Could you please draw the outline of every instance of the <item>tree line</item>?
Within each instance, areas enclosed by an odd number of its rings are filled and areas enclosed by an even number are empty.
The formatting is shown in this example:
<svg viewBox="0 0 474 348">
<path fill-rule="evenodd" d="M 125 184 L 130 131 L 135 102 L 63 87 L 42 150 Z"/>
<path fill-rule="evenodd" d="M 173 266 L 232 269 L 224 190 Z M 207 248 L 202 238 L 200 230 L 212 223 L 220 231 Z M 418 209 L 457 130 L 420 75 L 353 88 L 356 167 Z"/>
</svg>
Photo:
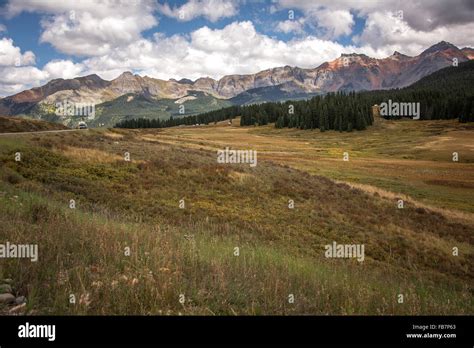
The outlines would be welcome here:
<svg viewBox="0 0 474 348">
<path fill-rule="evenodd" d="M 276 102 L 229 107 L 196 115 L 178 118 L 171 118 L 166 120 L 152 119 L 130 119 L 119 122 L 115 127 L 120 128 L 162 128 L 183 125 L 209 124 L 231 119 L 241 115 L 240 125 L 244 126 L 253 125 L 265 125 L 273 122 L 279 129 L 284 127 L 306 129 L 319 129 L 323 131 L 332 129 L 342 131 L 362 130 L 373 123 L 373 119 L 370 109 L 370 104 L 362 98 L 360 93 L 351 92 L 347 94 L 339 92 L 314 97 L 308 100 Z"/>
</svg>

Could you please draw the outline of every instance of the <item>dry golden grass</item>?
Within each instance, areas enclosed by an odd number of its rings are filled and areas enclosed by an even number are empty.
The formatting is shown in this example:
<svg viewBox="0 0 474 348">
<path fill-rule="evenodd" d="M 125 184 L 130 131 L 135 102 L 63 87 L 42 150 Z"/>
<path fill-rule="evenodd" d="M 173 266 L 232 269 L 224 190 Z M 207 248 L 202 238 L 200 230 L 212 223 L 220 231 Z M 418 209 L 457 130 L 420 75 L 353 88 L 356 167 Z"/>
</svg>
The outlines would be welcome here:
<svg viewBox="0 0 474 348">
<path fill-rule="evenodd" d="M 104 136 L 108 138 L 116 140 L 118 139 L 122 139 L 124 137 L 123 134 L 122 134 L 115 132 L 109 131 L 107 131 L 103 133 Z"/>
<path fill-rule="evenodd" d="M 65 148 L 61 152 L 67 157 L 79 161 L 83 162 L 98 163 L 113 163 L 117 161 L 122 161 L 123 157 L 116 154 L 112 154 L 107 152 L 95 149 L 89 148 L 73 147 L 69 146 L 65 146 Z"/>
<path fill-rule="evenodd" d="M 411 122 L 412 121 L 388 121 L 377 119 L 374 126 L 363 132 L 350 133 L 307 131 L 292 129 L 277 130 L 271 125 L 260 127 L 239 127 L 226 125 L 224 121 L 217 127 L 212 125 L 205 127 L 180 127 L 158 130 L 143 130 L 141 136 L 143 140 L 189 148 L 214 151 L 227 147 L 238 149 L 252 149 L 258 151 L 259 159 L 266 160 L 300 169 L 312 174 L 323 175 L 330 178 L 351 183 L 378 187 L 379 189 L 409 196 L 412 201 L 450 211 L 458 210 L 470 214 L 474 213 L 474 150 L 474 126 L 470 124 L 460 124 L 456 120 Z M 452 162 L 452 152 L 459 152 L 459 162 Z M 342 161 L 342 155 L 347 151 L 351 157 L 349 162 Z"/>
<path fill-rule="evenodd" d="M 247 181 L 255 179 L 255 176 L 251 174 L 243 172 L 232 171 L 228 174 L 230 178 L 237 181 L 237 182 L 241 184 L 245 184 Z"/>
<path fill-rule="evenodd" d="M 405 194 L 396 193 L 381 189 L 374 186 L 363 184 L 349 183 L 343 182 L 351 187 L 356 188 L 368 193 L 382 197 L 388 199 L 392 202 L 396 202 L 400 199 L 407 203 L 411 204 L 416 207 L 423 208 L 436 212 L 447 218 L 451 220 L 460 220 L 466 223 L 472 224 L 474 228 L 474 214 L 472 214 L 461 211 L 446 209 L 441 208 L 427 204 L 422 203 Z"/>
</svg>

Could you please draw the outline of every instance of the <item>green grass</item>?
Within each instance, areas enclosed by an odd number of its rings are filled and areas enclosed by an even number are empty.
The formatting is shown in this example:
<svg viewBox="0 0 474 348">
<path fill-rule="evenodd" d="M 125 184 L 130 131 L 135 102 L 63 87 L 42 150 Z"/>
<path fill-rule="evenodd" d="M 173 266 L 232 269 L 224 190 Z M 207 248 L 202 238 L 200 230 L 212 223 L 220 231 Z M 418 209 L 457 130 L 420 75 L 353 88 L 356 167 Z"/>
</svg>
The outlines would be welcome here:
<svg viewBox="0 0 474 348">
<path fill-rule="evenodd" d="M 24 193 L 12 201 L 13 190 L 0 199 L 2 220 L 9 219 L 2 234 L 7 234 L 11 242 L 29 241 L 40 245 L 40 262 L 32 263 L 28 260 L 9 260 L 1 267 L 1 275 L 15 278 L 19 293 L 28 293 L 28 309 L 35 313 L 50 314 L 227 314 L 368 314 L 469 313 L 468 300 L 462 296 L 462 289 L 452 284 L 411 280 L 394 273 L 383 274 L 379 271 L 367 272 L 364 266 L 342 262 L 325 262 L 309 258 L 295 258 L 274 247 L 244 243 L 229 236 L 212 235 L 200 225 L 190 225 L 189 229 L 118 222 L 105 218 L 100 214 L 85 213 L 78 210 L 71 210 L 32 194 Z M 395 297 L 400 293 L 405 294 L 405 303 L 398 304 Z M 183 238 L 190 228 L 193 232 L 194 239 Z M 70 294 L 76 295 L 77 304 L 69 304 Z M 240 256 L 234 256 L 233 249 L 237 244 L 240 248 Z M 131 247 L 131 256 L 124 256 L 124 247 Z M 295 304 L 288 303 L 289 294 L 294 294 Z M 183 305 L 179 302 L 180 293 L 187 299 Z"/>
<path fill-rule="evenodd" d="M 0 260 L 0 278 L 13 278 L 17 293 L 28 297 L 28 313 L 45 314 L 353 314 L 469 314 L 473 312 L 472 291 L 472 226 L 408 204 L 404 210 L 397 210 L 394 202 L 304 172 L 263 161 L 256 167 L 218 165 L 213 152 L 140 140 L 141 132 L 119 130 L 115 139 L 105 131 L 95 131 L 33 136 L 23 142 L 0 138 L 0 224 L 0 240 L 15 243 L 38 243 L 41 257 L 36 264 L 26 260 Z M 334 241 L 341 243 L 364 243 L 366 252 L 364 263 L 345 259 L 332 260 L 324 257 L 324 245 Z M 13 153 L 22 151 L 22 162 L 14 162 Z M 126 150 L 131 154 L 132 162 L 120 160 Z M 451 254 L 452 246 L 460 247 L 460 255 L 456 257 Z M 405 295 L 405 304 L 396 303 L 399 292 Z M 69 199 L 76 199 L 76 209 L 68 209 Z M 287 209 L 288 199 L 295 199 L 295 209 Z M 77 304 L 69 304 L 69 294 L 75 294 Z M 288 294 L 295 294 L 295 304 L 288 303 Z M 131 256 L 124 256 L 124 247 L 131 247 Z M 179 201 L 184 197 L 186 209 L 179 209 Z M 240 256 L 234 256 L 234 247 L 240 247 Z M 187 299 L 183 305 L 179 301 L 180 293 Z"/>
</svg>

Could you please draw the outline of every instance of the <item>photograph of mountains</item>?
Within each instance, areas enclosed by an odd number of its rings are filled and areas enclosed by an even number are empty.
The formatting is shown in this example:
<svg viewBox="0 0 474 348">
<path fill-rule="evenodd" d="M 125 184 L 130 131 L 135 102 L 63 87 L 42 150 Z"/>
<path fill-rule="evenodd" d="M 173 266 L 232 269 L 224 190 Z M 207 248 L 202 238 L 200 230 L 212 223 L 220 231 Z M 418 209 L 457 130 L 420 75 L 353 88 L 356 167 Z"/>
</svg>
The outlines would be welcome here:
<svg viewBox="0 0 474 348">
<path fill-rule="evenodd" d="M 471 316 L 474 312 L 474 7 L 473 1 L 223 0 L 0 0 L 0 316 L 181 316 L 425 316 Z"/>
</svg>

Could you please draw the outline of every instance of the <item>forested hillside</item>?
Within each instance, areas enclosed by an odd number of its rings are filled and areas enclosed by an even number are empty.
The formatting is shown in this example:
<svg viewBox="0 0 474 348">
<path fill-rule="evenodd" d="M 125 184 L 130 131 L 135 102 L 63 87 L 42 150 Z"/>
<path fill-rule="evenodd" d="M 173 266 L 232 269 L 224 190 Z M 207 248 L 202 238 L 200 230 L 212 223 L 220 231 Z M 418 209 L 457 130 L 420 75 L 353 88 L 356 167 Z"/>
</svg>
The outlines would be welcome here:
<svg viewBox="0 0 474 348">
<path fill-rule="evenodd" d="M 450 67 L 442 69 L 422 79 L 410 86 L 400 90 L 374 91 L 362 93 L 369 97 L 370 103 L 374 104 L 378 104 L 389 99 L 393 101 L 408 102 L 420 102 L 421 119 L 427 120 L 446 119 L 454 119 L 459 118 L 459 122 L 470 122 L 474 121 L 474 62 L 473 60 L 459 64 L 457 67 Z"/>
<path fill-rule="evenodd" d="M 241 116 L 241 125 L 264 125 L 270 123 L 275 123 L 277 127 L 295 127 L 303 129 L 313 129 L 318 128 L 322 131 L 333 129 L 342 131 L 363 130 L 374 121 L 370 112 L 370 103 L 363 95 L 353 92 L 346 94 L 340 93 L 329 93 L 324 96 L 317 96 L 309 100 L 295 101 L 289 101 L 281 103 L 267 103 L 244 106 L 234 106 L 193 116 L 176 119 L 170 119 L 166 121 L 137 119 L 123 121 L 115 126 L 121 128 L 155 128 L 175 126 L 180 125 L 207 124 Z"/>
</svg>

